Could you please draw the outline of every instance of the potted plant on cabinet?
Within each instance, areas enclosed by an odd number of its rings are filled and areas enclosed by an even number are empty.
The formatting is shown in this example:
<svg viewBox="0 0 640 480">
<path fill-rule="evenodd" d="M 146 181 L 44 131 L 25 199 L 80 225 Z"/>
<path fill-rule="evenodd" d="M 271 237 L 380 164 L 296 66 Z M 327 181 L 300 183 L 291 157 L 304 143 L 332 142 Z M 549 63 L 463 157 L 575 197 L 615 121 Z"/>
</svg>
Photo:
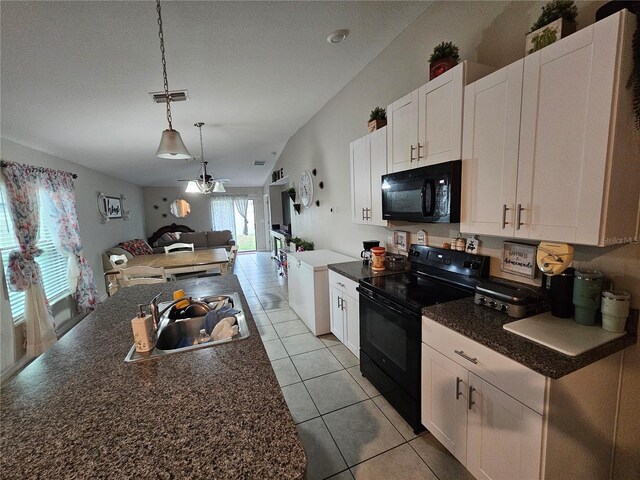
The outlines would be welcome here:
<svg viewBox="0 0 640 480">
<path fill-rule="evenodd" d="M 568 36 L 576 31 L 576 19 L 578 12 L 573 0 L 553 0 L 542 7 L 542 12 L 537 20 L 532 27 L 530 32 L 526 37 L 526 54 L 530 54 L 553 43 L 559 39 Z"/>
<path fill-rule="evenodd" d="M 368 124 L 368 132 L 370 133 L 375 131 L 387 125 L 386 109 L 379 106 L 372 110 L 370 114 L 370 118 Z"/>
<path fill-rule="evenodd" d="M 443 42 L 435 47 L 429 59 L 429 80 L 433 79 L 455 66 L 459 60 L 459 48 L 451 42 Z"/>
</svg>

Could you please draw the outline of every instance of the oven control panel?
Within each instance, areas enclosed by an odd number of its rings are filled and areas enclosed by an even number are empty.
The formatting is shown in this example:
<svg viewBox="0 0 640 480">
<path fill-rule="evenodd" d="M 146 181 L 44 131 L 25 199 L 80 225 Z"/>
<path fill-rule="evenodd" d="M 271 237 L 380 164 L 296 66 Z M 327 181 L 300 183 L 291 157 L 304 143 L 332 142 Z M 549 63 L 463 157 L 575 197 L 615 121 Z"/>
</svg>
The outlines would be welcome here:
<svg viewBox="0 0 640 480">
<path fill-rule="evenodd" d="M 489 257 L 480 255 L 471 254 L 464 252 L 448 250 L 440 248 L 417 245 L 412 245 L 408 257 L 412 264 L 412 268 L 419 270 L 422 268 L 431 269 L 436 269 L 470 277 L 481 278 L 487 277 L 489 272 Z"/>
</svg>

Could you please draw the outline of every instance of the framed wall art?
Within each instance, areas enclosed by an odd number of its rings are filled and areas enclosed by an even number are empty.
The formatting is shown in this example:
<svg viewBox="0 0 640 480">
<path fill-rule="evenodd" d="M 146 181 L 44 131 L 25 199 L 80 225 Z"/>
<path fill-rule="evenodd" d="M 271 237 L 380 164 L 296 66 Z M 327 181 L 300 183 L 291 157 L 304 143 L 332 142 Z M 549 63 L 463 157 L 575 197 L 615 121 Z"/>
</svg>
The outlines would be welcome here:
<svg viewBox="0 0 640 480">
<path fill-rule="evenodd" d="M 393 240 L 394 246 L 398 252 L 406 252 L 408 249 L 408 236 L 409 238 L 408 232 L 400 231 L 394 231 Z"/>
<path fill-rule="evenodd" d="M 504 242 L 503 247 L 501 267 L 501 271 L 534 279 L 536 271 L 536 261 L 537 247 L 532 245 L 522 244 L 512 242 Z"/>
<path fill-rule="evenodd" d="M 122 209 L 121 198 L 117 197 L 113 197 L 105 196 L 104 198 L 105 206 L 104 204 L 105 211 L 107 218 L 111 219 L 118 218 L 122 218 Z"/>
</svg>

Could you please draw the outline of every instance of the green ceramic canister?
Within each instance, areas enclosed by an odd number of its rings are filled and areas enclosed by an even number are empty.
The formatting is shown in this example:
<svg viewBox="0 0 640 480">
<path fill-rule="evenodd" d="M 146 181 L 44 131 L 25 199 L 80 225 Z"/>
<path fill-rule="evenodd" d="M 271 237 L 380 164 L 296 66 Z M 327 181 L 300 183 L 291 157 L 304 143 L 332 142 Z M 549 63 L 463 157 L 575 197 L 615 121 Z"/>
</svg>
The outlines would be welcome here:
<svg viewBox="0 0 640 480">
<path fill-rule="evenodd" d="M 603 276 L 602 272 L 591 270 L 576 270 L 574 274 L 573 303 L 575 307 L 575 321 L 580 324 L 585 325 L 594 325 L 596 321 L 598 311 L 600 307 Z"/>
</svg>

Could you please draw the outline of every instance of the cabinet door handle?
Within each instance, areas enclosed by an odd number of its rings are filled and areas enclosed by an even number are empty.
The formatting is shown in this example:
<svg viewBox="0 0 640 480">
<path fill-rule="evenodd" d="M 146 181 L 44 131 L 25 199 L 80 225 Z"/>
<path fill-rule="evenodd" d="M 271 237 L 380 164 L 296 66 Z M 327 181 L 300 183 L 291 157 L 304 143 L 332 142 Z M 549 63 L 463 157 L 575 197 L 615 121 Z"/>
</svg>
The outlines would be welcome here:
<svg viewBox="0 0 640 480">
<path fill-rule="evenodd" d="M 366 208 L 367 215 L 366 219 L 369 220 L 371 219 L 371 215 L 370 214 L 371 210 L 370 208 Z"/>
<path fill-rule="evenodd" d="M 337 286 L 338 285 L 344 288 L 345 288 L 345 284 L 341 283 L 342 282 L 337 282 Z"/>
<path fill-rule="evenodd" d="M 517 204 L 516 211 L 516 230 L 519 230 L 522 224 L 521 219 L 521 213 L 523 209 L 521 204 Z"/>
<path fill-rule="evenodd" d="M 506 204 L 503 204 L 502 215 L 502 224 L 501 228 L 503 229 L 510 223 L 506 221 L 507 210 L 508 211 L 511 209 L 509 208 L 508 208 Z"/>
<path fill-rule="evenodd" d="M 421 150 L 422 149 L 426 146 L 425 145 L 421 145 L 419 141 L 418 144 L 418 148 L 417 146 L 418 154 L 418 161 L 422 158 L 424 158 L 424 156 L 420 154 Z"/>
<path fill-rule="evenodd" d="M 461 378 L 457 377 L 456 380 L 456 399 L 457 401 L 462 394 L 462 393 L 460 390 L 460 385 L 463 381 Z"/>
<path fill-rule="evenodd" d="M 470 410 L 471 410 L 473 405 L 475 405 L 475 401 L 474 403 L 472 396 L 474 391 L 477 391 L 474 387 L 470 385 L 469 388 L 468 408 Z"/>
<path fill-rule="evenodd" d="M 337 299 L 337 308 L 341 309 L 341 297 L 338 296 Z"/>
<path fill-rule="evenodd" d="M 463 352 L 465 351 L 459 350 L 454 350 L 454 352 L 467 360 L 475 364 L 477 364 L 478 363 L 477 358 L 474 358 L 470 357 Z"/>
<path fill-rule="evenodd" d="M 365 218 L 365 210 L 363 206 L 362 211 L 362 219 L 364 222 Z"/>
<path fill-rule="evenodd" d="M 410 147 L 410 162 L 414 161 L 415 160 L 413 154 L 414 150 L 416 150 L 416 146 L 415 148 L 413 144 Z"/>
</svg>

